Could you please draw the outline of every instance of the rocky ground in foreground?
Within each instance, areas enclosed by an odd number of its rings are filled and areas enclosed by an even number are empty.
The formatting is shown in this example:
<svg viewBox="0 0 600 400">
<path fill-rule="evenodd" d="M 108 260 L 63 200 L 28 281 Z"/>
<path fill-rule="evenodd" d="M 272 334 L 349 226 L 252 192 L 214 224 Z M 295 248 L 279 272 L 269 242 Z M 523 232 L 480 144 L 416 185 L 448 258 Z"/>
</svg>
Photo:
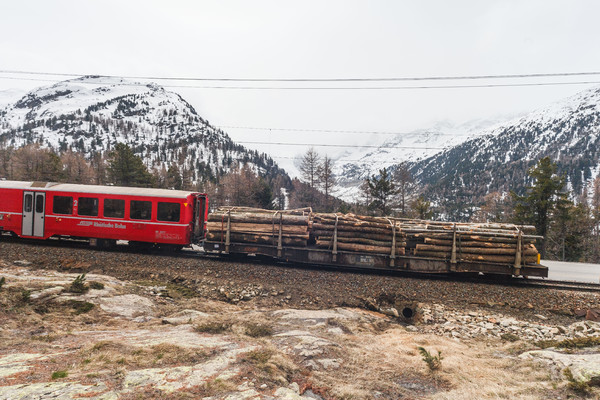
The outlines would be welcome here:
<svg viewBox="0 0 600 400">
<path fill-rule="evenodd" d="M 0 241 L 0 335 L 0 399 L 73 398 L 112 399 L 135 399 L 139 398 L 278 399 L 521 398 L 525 399 L 597 396 L 600 379 L 600 324 L 575 318 L 574 308 L 597 307 L 596 295 L 571 292 L 416 279 L 383 275 L 346 273 L 154 255 L 107 252 Z M 403 307 L 416 311 L 413 318 L 402 318 Z M 84 273 L 86 278 L 78 286 L 77 277 Z M 422 347 L 430 354 L 428 358 L 417 348 Z"/>
</svg>

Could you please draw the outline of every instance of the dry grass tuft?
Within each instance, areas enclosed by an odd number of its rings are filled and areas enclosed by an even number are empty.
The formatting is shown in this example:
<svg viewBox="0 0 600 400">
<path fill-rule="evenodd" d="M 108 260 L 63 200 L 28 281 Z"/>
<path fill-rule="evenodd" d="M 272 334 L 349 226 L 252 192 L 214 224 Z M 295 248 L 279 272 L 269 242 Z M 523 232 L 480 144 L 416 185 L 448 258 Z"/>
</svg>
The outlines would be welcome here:
<svg viewBox="0 0 600 400">
<path fill-rule="evenodd" d="M 273 335 L 273 329 L 269 325 L 257 323 L 248 323 L 245 328 L 245 335 L 255 338 L 264 337 Z"/>
<path fill-rule="evenodd" d="M 197 332 L 202 333 L 219 334 L 224 332 L 230 330 L 231 324 L 215 321 L 201 323 L 195 326 L 194 329 Z"/>
</svg>

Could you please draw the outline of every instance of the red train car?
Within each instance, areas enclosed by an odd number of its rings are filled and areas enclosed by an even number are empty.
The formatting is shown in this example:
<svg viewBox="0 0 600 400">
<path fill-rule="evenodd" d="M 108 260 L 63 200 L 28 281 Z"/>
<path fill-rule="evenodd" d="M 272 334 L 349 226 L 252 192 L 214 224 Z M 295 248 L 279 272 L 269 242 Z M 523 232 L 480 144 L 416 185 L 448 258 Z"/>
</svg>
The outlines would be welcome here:
<svg viewBox="0 0 600 400">
<path fill-rule="evenodd" d="M 0 231 L 12 232 L 20 237 L 46 239 L 52 237 L 66 237 L 89 238 L 92 244 L 110 244 L 120 240 L 180 247 L 201 241 L 205 237 L 208 202 L 206 194 L 172 190 L 38 182 L 0 181 Z"/>
</svg>

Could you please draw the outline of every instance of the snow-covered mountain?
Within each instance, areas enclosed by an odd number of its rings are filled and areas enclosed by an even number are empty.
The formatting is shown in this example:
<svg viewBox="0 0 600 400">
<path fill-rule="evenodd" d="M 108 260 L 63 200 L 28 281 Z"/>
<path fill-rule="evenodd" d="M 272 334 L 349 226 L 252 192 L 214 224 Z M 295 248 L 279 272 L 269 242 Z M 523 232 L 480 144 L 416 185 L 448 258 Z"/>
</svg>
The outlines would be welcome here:
<svg viewBox="0 0 600 400">
<path fill-rule="evenodd" d="M 108 151 L 118 142 L 127 143 L 152 168 L 176 162 L 180 168 L 186 168 L 192 175 L 193 180 L 212 179 L 222 175 L 237 161 L 248 163 L 257 171 L 267 175 L 285 174 L 268 156 L 235 144 L 226 133 L 213 127 L 204 119 L 182 97 L 155 84 L 146 84 L 114 78 L 87 76 L 32 90 L 20 99 L 0 108 L 0 142 L 17 147 L 26 144 L 36 142 L 59 151 L 71 148 L 88 154 Z"/>
<path fill-rule="evenodd" d="M 0 90 L 0 109 L 1 109 L 10 104 L 18 100 L 24 95 L 26 91 L 17 89 L 7 89 L 5 90 Z"/>
<path fill-rule="evenodd" d="M 379 170 L 383 168 L 393 168 L 398 164 L 404 162 L 416 162 L 434 155 L 478 136 L 485 130 L 501 124 L 497 121 L 505 121 L 509 117 L 499 118 L 492 120 L 472 120 L 458 125 L 447 121 L 439 122 L 427 129 L 420 129 L 405 133 L 391 134 L 373 134 L 370 139 L 368 147 L 361 148 L 357 151 L 350 151 L 335 159 L 334 172 L 337 178 L 336 195 L 348 201 L 352 201 L 359 197 L 359 187 L 367 177 L 378 174 Z"/>
<path fill-rule="evenodd" d="M 557 163 L 560 174 L 565 174 L 570 189 L 578 193 L 600 173 L 600 86 L 579 93 L 571 97 L 512 121 L 482 132 L 479 136 L 413 164 L 411 168 L 417 180 L 427 186 L 428 197 L 438 203 L 451 202 L 456 205 L 456 214 L 449 217 L 457 219 L 466 218 L 470 205 L 478 203 L 488 193 L 496 191 L 505 193 L 511 190 L 522 192 L 530 183 L 526 172 L 541 158 L 547 156 Z"/>
</svg>

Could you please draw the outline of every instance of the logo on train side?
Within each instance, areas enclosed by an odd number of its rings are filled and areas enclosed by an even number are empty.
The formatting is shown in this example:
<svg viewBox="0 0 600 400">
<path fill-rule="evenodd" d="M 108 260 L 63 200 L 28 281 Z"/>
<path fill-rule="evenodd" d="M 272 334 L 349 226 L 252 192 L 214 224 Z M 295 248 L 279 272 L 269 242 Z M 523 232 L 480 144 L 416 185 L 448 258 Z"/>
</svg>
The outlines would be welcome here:
<svg viewBox="0 0 600 400">
<path fill-rule="evenodd" d="M 126 229 L 126 225 L 122 223 L 103 222 L 91 221 L 81 221 L 76 225 L 78 226 L 85 227 L 89 227 L 91 226 L 99 228 L 109 228 L 122 229 Z"/>
<path fill-rule="evenodd" d="M 173 233 L 169 233 L 165 231 L 155 231 L 155 239 L 172 240 L 178 240 L 182 237 L 178 234 Z"/>
</svg>

